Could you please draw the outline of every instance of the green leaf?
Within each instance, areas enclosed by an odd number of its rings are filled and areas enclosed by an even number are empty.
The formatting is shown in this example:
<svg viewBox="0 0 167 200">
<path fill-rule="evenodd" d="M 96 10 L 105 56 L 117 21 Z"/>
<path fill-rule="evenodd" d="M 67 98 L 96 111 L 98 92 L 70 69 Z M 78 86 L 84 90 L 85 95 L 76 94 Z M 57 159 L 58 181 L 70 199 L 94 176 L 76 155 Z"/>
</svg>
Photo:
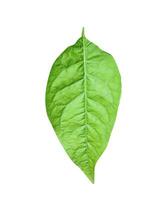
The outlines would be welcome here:
<svg viewBox="0 0 167 200">
<path fill-rule="evenodd" d="M 102 50 L 86 38 L 83 31 L 82 35 L 75 44 L 69 47 L 57 58 L 52 67 L 48 80 L 46 92 L 46 108 L 49 119 L 59 139 L 65 150 L 74 163 L 81 168 L 81 169 L 92 182 L 94 182 L 94 174 L 95 164 L 107 146 L 109 139 L 116 117 L 121 91 L 121 78 L 116 64 L 112 56 Z"/>
</svg>

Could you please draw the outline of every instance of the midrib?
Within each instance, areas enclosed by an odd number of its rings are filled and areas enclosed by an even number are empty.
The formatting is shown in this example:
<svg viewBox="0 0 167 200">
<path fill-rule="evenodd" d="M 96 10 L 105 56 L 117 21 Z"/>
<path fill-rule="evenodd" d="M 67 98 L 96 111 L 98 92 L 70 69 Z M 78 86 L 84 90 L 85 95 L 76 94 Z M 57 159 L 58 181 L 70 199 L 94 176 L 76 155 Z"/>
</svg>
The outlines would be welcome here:
<svg viewBox="0 0 167 200">
<path fill-rule="evenodd" d="M 89 166 L 89 159 L 87 151 L 88 149 L 88 138 L 87 133 L 88 135 L 87 128 L 87 76 L 86 61 L 86 50 L 85 41 L 85 37 L 83 34 L 82 38 L 83 44 L 83 57 L 84 73 L 84 104 L 85 120 L 85 125 L 84 123 L 85 129 L 85 142 L 86 150 L 87 160 L 88 168 Z"/>
</svg>

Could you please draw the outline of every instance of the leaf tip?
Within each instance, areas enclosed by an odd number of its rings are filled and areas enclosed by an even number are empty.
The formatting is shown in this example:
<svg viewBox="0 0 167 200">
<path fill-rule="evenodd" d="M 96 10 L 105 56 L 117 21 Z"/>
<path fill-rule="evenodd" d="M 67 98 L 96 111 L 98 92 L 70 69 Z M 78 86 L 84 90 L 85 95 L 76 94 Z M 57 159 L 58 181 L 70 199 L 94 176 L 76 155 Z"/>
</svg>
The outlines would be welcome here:
<svg viewBox="0 0 167 200">
<path fill-rule="evenodd" d="M 85 171 L 84 172 L 87 177 L 91 182 L 93 185 L 95 181 L 94 178 L 94 170 L 92 171 L 90 172 L 92 173 Z"/>
<path fill-rule="evenodd" d="M 94 173 L 92 176 L 88 176 L 88 177 L 92 184 L 94 184 L 95 180 L 94 182 Z"/>
</svg>

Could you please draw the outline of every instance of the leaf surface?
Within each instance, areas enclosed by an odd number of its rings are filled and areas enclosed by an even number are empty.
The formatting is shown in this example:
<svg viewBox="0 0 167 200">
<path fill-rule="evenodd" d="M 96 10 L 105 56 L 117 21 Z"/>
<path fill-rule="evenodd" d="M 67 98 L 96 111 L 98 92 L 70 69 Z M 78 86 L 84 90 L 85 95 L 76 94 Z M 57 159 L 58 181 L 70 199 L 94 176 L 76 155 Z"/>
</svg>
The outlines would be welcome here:
<svg viewBox="0 0 167 200">
<path fill-rule="evenodd" d="M 94 171 L 96 163 L 108 144 L 109 139 L 116 117 L 121 91 L 121 78 L 116 64 L 112 56 L 102 50 L 86 38 L 83 31 L 82 35 L 75 44 L 69 47 L 57 58 L 52 67 L 48 80 L 46 92 L 46 108 L 49 119 L 59 139 L 65 150 L 74 163 L 81 168 L 81 169 L 92 182 L 94 182 Z"/>
</svg>

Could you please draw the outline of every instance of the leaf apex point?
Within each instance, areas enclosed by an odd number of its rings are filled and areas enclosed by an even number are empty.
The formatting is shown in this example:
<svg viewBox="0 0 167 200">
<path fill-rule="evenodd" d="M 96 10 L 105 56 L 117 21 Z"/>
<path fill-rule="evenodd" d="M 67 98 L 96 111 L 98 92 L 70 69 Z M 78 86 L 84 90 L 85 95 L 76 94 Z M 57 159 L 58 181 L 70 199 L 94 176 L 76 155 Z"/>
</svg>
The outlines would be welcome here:
<svg viewBox="0 0 167 200">
<path fill-rule="evenodd" d="M 94 176 L 94 171 L 93 174 L 89 175 L 87 175 L 88 178 L 91 182 L 93 185 L 95 183 Z"/>
</svg>

